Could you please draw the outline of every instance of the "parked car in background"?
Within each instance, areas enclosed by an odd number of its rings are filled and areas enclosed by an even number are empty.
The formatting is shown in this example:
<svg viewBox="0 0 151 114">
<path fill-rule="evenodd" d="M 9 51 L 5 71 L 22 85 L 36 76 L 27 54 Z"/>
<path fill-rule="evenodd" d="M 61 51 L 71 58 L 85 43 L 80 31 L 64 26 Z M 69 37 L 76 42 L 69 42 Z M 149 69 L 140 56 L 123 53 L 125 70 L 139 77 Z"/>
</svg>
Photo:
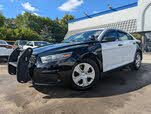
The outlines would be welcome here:
<svg viewBox="0 0 151 114">
<path fill-rule="evenodd" d="M 13 51 L 13 46 L 8 44 L 6 41 L 2 40 L 0 40 L 0 58 L 8 58 Z"/>
<path fill-rule="evenodd" d="M 5 41 L 10 45 L 14 45 L 15 43 L 15 41 Z"/>
<path fill-rule="evenodd" d="M 23 46 L 23 49 L 32 48 L 40 47 L 45 46 L 51 44 L 49 42 L 43 41 L 28 41 L 26 45 Z"/>
<path fill-rule="evenodd" d="M 33 49 L 29 48 L 22 52 L 18 49 L 14 50 L 9 59 L 8 70 L 9 74 L 14 75 L 16 74 L 18 82 L 25 83 L 32 80 L 33 84 L 41 85 L 45 85 L 55 83 L 62 82 L 72 88 L 81 90 L 85 90 L 94 86 L 98 81 L 101 77 L 102 72 L 106 72 L 110 71 L 114 69 L 121 68 L 125 66 L 129 66 L 133 70 L 137 70 L 141 67 L 142 55 L 141 42 L 135 38 L 130 34 L 121 30 L 111 29 L 96 29 L 94 30 L 84 31 L 66 37 L 62 43 L 58 44 L 54 44 L 50 46 L 46 46 Z M 20 57 L 20 53 L 22 53 L 21 55 Z"/>
<path fill-rule="evenodd" d="M 28 40 L 17 40 L 14 44 L 14 48 L 19 47 L 19 48 L 23 48 L 23 46 L 27 44 Z"/>
</svg>

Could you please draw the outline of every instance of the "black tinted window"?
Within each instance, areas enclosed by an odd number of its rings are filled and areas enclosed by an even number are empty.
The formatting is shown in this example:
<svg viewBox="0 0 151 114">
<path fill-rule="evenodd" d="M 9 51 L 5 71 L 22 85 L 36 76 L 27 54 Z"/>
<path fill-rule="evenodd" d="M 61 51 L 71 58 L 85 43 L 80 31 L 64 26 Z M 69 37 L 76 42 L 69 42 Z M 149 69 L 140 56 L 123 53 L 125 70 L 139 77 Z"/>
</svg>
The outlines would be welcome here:
<svg viewBox="0 0 151 114">
<path fill-rule="evenodd" d="M 131 35 L 127 34 L 128 36 L 129 41 L 130 40 L 134 40 L 134 39 Z"/>
<path fill-rule="evenodd" d="M 113 31 L 110 31 L 106 32 L 102 40 L 102 42 L 112 42 L 117 40 L 117 32 L 112 30 Z"/>
<path fill-rule="evenodd" d="M 133 39 L 129 34 L 122 32 L 118 32 L 118 36 L 120 41 L 131 40 Z"/>
<path fill-rule="evenodd" d="M 63 40 L 64 43 L 73 42 L 80 42 L 85 41 L 91 39 L 92 36 L 97 39 L 101 33 L 103 31 L 101 30 L 91 30 L 93 31 L 88 31 L 80 33 L 79 33 L 66 37 L 64 41 Z"/>
</svg>

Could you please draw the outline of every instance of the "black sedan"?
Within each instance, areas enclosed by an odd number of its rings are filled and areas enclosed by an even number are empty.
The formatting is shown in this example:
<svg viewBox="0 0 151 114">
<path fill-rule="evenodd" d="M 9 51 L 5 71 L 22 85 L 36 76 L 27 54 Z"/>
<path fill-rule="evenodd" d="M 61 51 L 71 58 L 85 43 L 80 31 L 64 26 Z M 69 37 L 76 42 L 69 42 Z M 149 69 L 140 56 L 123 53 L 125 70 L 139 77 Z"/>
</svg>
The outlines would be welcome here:
<svg viewBox="0 0 151 114">
<path fill-rule="evenodd" d="M 141 43 L 132 36 L 124 31 L 112 29 L 98 29 L 96 30 L 91 30 L 82 32 L 68 36 L 62 43 L 50 45 L 33 49 L 29 48 L 22 52 L 19 48 L 16 48 L 9 58 L 8 70 L 10 75 L 17 75 L 17 80 L 21 83 L 25 83 L 32 80 L 33 84 L 41 85 L 52 84 L 60 82 L 63 82 L 64 84 L 76 89 L 84 90 L 94 86 L 101 76 L 101 72 L 106 72 L 127 65 L 129 65 L 131 69 L 136 70 L 140 69 L 142 57 Z"/>
</svg>

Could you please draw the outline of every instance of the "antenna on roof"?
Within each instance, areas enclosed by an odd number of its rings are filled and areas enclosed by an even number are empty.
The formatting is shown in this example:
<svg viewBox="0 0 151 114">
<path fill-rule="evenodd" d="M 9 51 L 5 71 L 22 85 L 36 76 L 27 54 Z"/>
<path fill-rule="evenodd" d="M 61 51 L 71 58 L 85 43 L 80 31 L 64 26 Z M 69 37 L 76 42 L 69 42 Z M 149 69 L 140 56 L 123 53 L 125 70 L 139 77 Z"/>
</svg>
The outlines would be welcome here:
<svg viewBox="0 0 151 114">
<path fill-rule="evenodd" d="M 93 18 L 86 13 L 88 12 L 83 12 L 85 13 L 83 14 L 89 18 Z"/>
<path fill-rule="evenodd" d="M 108 3 L 108 7 L 110 10 L 117 11 L 116 9 L 112 9 L 114 8 L 109 4 Z"/>
</svg>

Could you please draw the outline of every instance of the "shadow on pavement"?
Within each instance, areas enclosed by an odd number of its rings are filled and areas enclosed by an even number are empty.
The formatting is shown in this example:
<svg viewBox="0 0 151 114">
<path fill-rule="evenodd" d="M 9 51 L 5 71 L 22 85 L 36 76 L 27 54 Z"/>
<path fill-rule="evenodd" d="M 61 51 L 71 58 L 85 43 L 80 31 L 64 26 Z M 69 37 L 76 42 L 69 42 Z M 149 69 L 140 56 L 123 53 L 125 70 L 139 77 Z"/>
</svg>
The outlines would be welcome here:
<svg viewBox="0 0 151 114">
<path fill-rule="evenodd" d="M 3 64 L 7 64 L 8 59 L 4 58 L 0 58 L 0 65 Z"/>
<path fill-rule="evenodd" d="M 151 64 L 143 64 L 140 70 L 138 71 L 131 71 L 127 69 L 121 70 L 103 74 L 103 79 L 99 81 L 96 87 L 91 89 L 87 91 L 77 91 L 66 88 L 65 89 L 62 85 L 52 86 L 35 86 L 35 89 L 47 95 L 43 97 L 44 99 L 59 98 L 85 98 L 102 97 L 106 97 L 111 96 L 118 95 L 134 91 L 139 89 L 147 85 L 151 84 Z"/>
</svg>

